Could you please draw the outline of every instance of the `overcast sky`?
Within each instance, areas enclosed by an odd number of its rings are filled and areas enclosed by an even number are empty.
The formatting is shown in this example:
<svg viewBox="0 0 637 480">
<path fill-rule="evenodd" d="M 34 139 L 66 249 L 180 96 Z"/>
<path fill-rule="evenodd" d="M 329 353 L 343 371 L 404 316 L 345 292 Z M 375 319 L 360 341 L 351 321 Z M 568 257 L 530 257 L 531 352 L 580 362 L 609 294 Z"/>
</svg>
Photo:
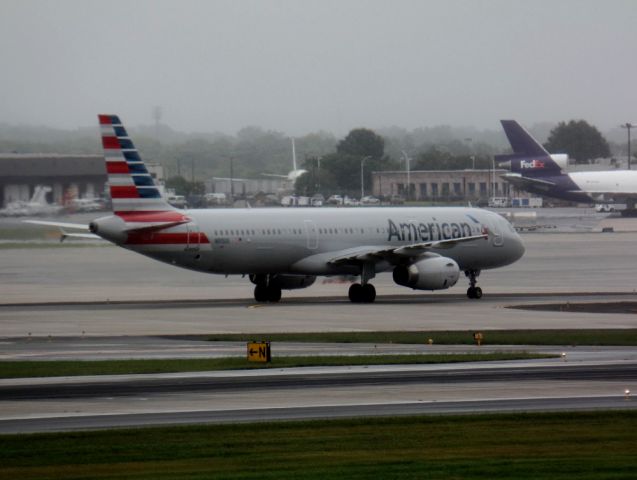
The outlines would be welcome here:
<svg viewBox="0 0 637 480">
<path fill-rule="evenodd" d="M 226 1 L 0 0 L 0 121 L 67 128 L 93 125 L 96 113 L 118 113 L 129 125 L 151 124 L 153 106 L 163 107 L 163 122 L 181 131 L 220 131 L 232 134 L 245 125 L 256 125 L 294 135 L 325 129 L 339 135 L 359 126 L 374 128 L 394 125 L 410 129 L 443 124 L 498 129 L 500 118 L 515 118 L 526 124 L 582 118 L 604 130 L 625 121 L 637 121 L 637 59 L 637 0 L 443 0 L 439 1 L 409 0 L 232 0 Z"/>
</svg>

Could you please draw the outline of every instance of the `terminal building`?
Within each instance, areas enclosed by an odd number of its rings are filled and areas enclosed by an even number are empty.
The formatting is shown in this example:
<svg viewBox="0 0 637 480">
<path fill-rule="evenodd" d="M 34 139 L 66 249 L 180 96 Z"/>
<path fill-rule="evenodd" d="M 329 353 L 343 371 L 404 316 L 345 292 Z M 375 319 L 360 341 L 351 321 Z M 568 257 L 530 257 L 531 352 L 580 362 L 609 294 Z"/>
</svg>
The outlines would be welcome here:
<svg viewBox="0 0 637 480">
<path fill-rule="evenodd" d="M 286 178 L 272 177 L 267 177 L 255 179 L 229 178 L 224 178 L 214 177 L 204 181 L 206 193 L 223 193 L 229 197 L 232 195 L 237 198 L 244 198 L 261 193 L 266 194 L 273 194 L 277 195 L 286 194 L 294 191 L 294 182 Z"/>
<path fill-rule="evenodd" d="M 418 170 L 409 172 L 409 187 L 407 171 L 389 171 L 373 172 L 373 195 L 378 197 L 389 198 L 393 196 L 399 196 L 405 199 L 421 201 L 461 201 L 484 202 L 493 197 L 524 197 L 528 195 L 523 192 L 519 192 L 499 176 L 508 171 L 503 169 L 493 169 L 480 170 L 468 169 L 466 170 L 430 170 L 424 171 Z"/>
</svg>

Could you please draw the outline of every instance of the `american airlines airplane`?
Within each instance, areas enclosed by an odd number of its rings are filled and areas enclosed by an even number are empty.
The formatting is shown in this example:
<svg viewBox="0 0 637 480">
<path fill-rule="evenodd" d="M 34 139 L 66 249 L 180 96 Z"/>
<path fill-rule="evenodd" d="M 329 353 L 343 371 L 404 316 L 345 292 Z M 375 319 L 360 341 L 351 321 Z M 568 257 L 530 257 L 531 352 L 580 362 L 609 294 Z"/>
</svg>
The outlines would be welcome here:
<svg viewBox="0 0 637 480">
<path fill-rule="evenodd" d="M 169 264 L 207 273 L 247 275 L 254 286 L 254 299 L 259 302 L 279 302 L 282 290 L 309 288 L 317 276 L 360 275 L 360 282 L 349 286 L 349 299 L 356 303 L 369 303 L 375 301 L 376 291 L 370 282 L 378 272 L 392 271 L 396 284 L 419 290 L 447 289 L 455 285 L 462 270 L 469 280 L 468 298 L 481 298 L 483 290 L 475 284 L 481 271 L 511 264 L 523 256 L 524 246 L 518 234 L 504 218 L 489 211 L 471 208 L 371 208 L 227 209 L 177 210 L 164 201 L 118 116 L 99 115 L 108 179 L 114 214 L 96 219 L 88 225 L 45 223 L 67 228 L 81 228 L 86 232 L 64 235 L 71 237 L 100 237 L 120 246 Z"/>
<path fill-rule="evenodd" d="M 568 164 L 568 154 L 551 154 L 538 142 L 515 120 L 500 120 L 513 150 L 513 154 L 495 156 L 495 160 L 503 167 L 509 168 L 511 172 L 501 176 L 503 178 L 521 190 L 549 197 L 582 203 L 627 203 L 626 215 L 634 212 L 637 199 L 637 171 L 631 170 L 584 171 L 566 173 L 564 170 Z"/>
</svg>

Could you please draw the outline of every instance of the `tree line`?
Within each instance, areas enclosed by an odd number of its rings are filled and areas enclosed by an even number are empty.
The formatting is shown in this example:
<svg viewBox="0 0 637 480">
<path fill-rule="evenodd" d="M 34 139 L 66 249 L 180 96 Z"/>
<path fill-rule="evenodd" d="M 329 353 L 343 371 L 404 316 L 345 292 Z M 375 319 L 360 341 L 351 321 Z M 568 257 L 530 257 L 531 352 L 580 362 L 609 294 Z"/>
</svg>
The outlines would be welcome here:
<svg viewBox="0 0 637 480">
<path fill-rule="evenodd" d="M 297 181 L 297 193 L 306 195 L 335 192 L 353 194 L 360 192 L 361 168 L 362 162 L 364 183 L 371 186 L 372 171 L 406 170 L 406 157 L 410 157 L 410 169 L 415 170 L 442 170 L 476 168 L 490 168 L 494 154 L 507 152 L 508 146 L 504 134 L 440 126 L 409 131 L 397 128 L 374 130 L 363 128 L 352 129 L 342 140 L 327 132 L 317 132 L 295 138 L 300 166 L 308 172 Z M 242 128 L 235 136 L 218 133 L 206 134 L 185 134 L 177 132 L 164 125 L 158 127 L 138 127 L 129 130 L 144 160 L 163 165 L 172 185 L 185 194 L 201 190 L 200 181 L 213 176 L 229 177 L 232 161 L 234 177 L 257 178 L 264 173 L 286 174 L 292 167 L 291 139 L 282 133 L 253 126 Z M 0 152 L 44 153 L 101 153 L 99 136 L 93 128 L 66 131 L 42 127 L 15 127 L 0 123 Z M 567 153 L 576 163 L 589 163 L 592 159 L 611 156 L 611 146 L 597 128 L 581 119 L 560 123 L 551 130 L 545 146 L 550 153 Z M 621 153 L 626 144 L 614 145 L 614 152 Z"/>
</svg>

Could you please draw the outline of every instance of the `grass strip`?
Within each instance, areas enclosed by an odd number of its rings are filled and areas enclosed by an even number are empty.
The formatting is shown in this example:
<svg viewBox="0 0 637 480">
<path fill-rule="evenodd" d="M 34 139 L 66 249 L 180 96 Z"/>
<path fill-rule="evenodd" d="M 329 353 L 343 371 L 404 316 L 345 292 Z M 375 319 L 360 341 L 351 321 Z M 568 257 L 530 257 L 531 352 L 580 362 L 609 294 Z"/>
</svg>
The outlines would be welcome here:
<svg viewBox="0 0 637 480">
<path fill-rule="evenodd" d="M 445 345 L 467 345 L 475 343 L 473 335 L 476 331 L 483 332 L 483 345 L 529 345 L 614 346 L 637 346 L 637 329 L 599 329 L 493 330 L 477 330 L 461 331 L 398 331 L 376 332 L 328 332 L 306 333 L 259 333 L 206 335 L 204 338 L 210 341 L 243 341 L 262 340 L 294 342 L 343 343 L 367 343 L 426 344 L 430 338 L 434 344 Z"/>
<path fill-rule="evenodd" d="M 270 363 L 252 363 L 241 357 L 231 357 L 207 359 L 159 359 L 84 361 L 0 361 L 0 378 L 17 378 L 63 376 L 164 373 L 245 369 L 268 369 L 315 366 L 334 366 L 412 364 L 424 364 L 491 361 L 549 358 L 553 356 L 521 352 L 500 352 L 494 353 L 427 355 L 374 355 L 350 356 L 274 357 Z"/>
<path fill-rule="evenodd" d="M 0 436 L 0 479 L 165 479 L 274 479 L 289 478 L 308 480 L 331 478 L 364 479 L 451 479 L 542 479 L 563 480 L 634 479 L 637 468 L 637 411 L 613 412 L 546 413 L 455 416 L 421 416 L 206 426 L 174 427 Z"/>
</svg>

